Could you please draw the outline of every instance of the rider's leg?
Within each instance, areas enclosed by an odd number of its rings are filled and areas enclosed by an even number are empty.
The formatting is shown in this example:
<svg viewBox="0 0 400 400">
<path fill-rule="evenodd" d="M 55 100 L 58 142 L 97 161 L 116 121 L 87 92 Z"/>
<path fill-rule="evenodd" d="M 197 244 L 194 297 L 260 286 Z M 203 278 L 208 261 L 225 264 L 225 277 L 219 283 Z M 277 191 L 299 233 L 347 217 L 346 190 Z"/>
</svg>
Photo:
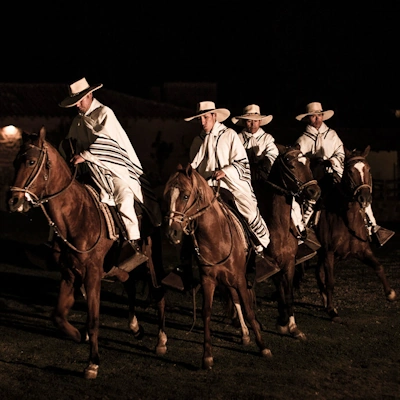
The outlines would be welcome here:
<svg viewBox="0 0 400 400">
<path fill-rule="evenodd" d="M 139 224 L 134 205 L 134 194 L 127 184 L 121 178 L 114 177 L 114 200 L 118 211 L 125 227 L 127 239 L 134 251 L 134 252 L 118 266 L 127 272 L 131 271 L 135 268 L 148 260 L 148 257 L 142 253 L 138 240 L 140 240 L 140 235 Z"/>
</svg>

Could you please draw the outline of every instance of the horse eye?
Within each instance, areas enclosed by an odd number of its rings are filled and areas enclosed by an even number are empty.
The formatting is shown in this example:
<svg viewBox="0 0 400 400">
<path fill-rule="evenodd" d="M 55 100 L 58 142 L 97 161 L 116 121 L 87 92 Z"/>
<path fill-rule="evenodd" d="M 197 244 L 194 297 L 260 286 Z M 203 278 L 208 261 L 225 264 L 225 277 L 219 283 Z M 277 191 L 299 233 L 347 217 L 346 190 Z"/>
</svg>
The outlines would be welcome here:
<svg viewBox="0 0 400 400">
<path fill-rule="evenodd" d="M 36 162 L 33 160 L 28 160 L 28 162 L 27 162 L 29 166 L 33 166 Z"/>
<path fill-rule="evenodd" d="M 184 200 L 187 201 L 189 199 L 189 195 L 185 195 L 187 194 L 183 195 Z"/>
</svg>

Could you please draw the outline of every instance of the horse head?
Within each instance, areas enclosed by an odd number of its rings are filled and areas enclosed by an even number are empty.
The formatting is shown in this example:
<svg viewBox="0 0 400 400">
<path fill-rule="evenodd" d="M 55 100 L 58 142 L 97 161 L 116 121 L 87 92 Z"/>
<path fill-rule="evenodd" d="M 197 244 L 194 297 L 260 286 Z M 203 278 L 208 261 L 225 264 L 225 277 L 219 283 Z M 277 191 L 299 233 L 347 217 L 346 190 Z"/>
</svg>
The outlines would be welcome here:
<svg viewBox="0 0 400 400">
<path fill-rule="evenodd" d="M 215 198 L 213 191 L 202 176 L 188 164 L 185 168 L 179 163 L 176 172 L 171 175 L 166 184 L 163 196 L 168 210 L 166 218 L 168 223 L 167 226 L 167 236 L 173 245 L 180 244 L 182 240 L 182 235 L 191 233 L 198 217 L 201 216 L 212 203 Z"/>
<path fill-rule="evenodd" d="M 370 205 L 372 201 L 372 177 L 369 164 L 366 158 L 368 156 L 370 149 L 369 144 L 363 151 L 353 150 L 351 151 L 345 148 L 345 155 L 343 175 L 341 181 L 344 189 L 348 196 L 358 202 L 362 208 L 364 208 Z"/>
<path fill-rule="evenodd" d="M 302 154 L 299 143 L 292 147 L 278 144 L 277 145 L 279 152 L 271 170 L 271 174 L 269 179 L 280 186 L 282 186 L 285 191 L 299 197 L 301 199 L 316 200 L 320 197 L 321 191 L 310 169 L 310 160 Z"/>
<path fill-rule="evenodd" d="M 43 126 L 38 133 L 33 133 L 29 134 L 25 132 L 23 134 L 21 147 L 14 161 L 14 165 L 15 173 L 13 186 L 10 187 L 10 195 L 8 203 L 9 212 L 27 212 L 33 205 L 37 205 L 47 201 L 49 197 L 49 193 L 50 178 L 52 178 L 52 184 L 62 179 L 61 170 L 57 171 L 51 171 L 51 167 L 55 167 L 53 161 L 57 154 L 64 164 L 63 170 L 69 171 L 68 166 L 54 147 L 46 141 L 46 131 Z M 57 192 L 57 187 L 51 189 Z"/>
</svg>

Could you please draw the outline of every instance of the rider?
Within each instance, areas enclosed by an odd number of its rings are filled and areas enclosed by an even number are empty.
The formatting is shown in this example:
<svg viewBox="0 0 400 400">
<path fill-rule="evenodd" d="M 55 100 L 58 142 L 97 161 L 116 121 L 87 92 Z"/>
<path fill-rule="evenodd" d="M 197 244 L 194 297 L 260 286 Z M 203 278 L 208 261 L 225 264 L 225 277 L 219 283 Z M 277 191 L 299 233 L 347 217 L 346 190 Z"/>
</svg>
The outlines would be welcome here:
<svg viewBox="0 0 400 400">
<path fill-rule="evenodd" d="M 304 133 L 297 139 L 297 143 L 299 143 L 303 154 L 311 159 L 317 159 L 322 160 L 322 165 L 327 173 L 333 174 L 334 180 L 340 181 L 342 177 L 343 173 L 345 154 L 343 144 L 336 131 L 328 127 L 324 122 L 334 115 L 334 111 L 330 110 L 323 110 L 321 103 L 317 102 L 311 102 L 306 107 L 306 112 L 295 117 L 299 121 L 303 121 L 306 125 Z M 371 205 L 365 209 L 370 224 L 369 229 L 370 234 L 375 240 L 379 246 L 383 246 L 394 234 L 394 232 L 381 227 L 376 222 Z M 309 202 L 304 217 L 304 223 L 308 224 L 314 211 L 315 202 Z"/>
<path fill-rule="evenodd" d="M 101 88 L 103 84 L 98 84 L 90 86 L 84 77 L 69 86 L 69 95 L 59 105 L 66 108 L 76 106 L 78 114 L 73 120 L 66 140 L 73 139 L 77 144 L 70 162 L 74 165 L 85 163 L 93 180 L 99 187 L 101 201 L 111 206 L 115 206 L 120 216 L 124 226 L 124 234 L 135 252 L 119 266 L 128 273 L 149 258 L 142 253 L 139 243 L 140 237 L 140 230 L 138 218 L 135 211 L 135 202 L 139 203 L 141 207 L 147 211 L 154 226 L 161 226 L 161 210 L 143 171 L 142 166 L 128 137 L 112 110 L 98 101 L 93 95 L 94 91 Z M 60 152 L 66 157 L 63 147 L 61 142 Z"/>
<path fill-rule="evenodd" d="M 260 181 L 262 185 L 267 181 L 270 170 L 279 153 L 274 137 L 265 131 L 262 127 L 270 123 L 273 117 L 272 115 L 261 115 L 259 105 L 252 104 L 244 107 L 242 115 L 231 118 L 232 122 L 236 125 L 244 128 L 238 135 L 246 150 L 249 159 L 252 176 L 253 186 L 255 181 Z M 316 251 L 307 245 L 302 238 L 306 236 L 304 227 L 301 220 L 298 216 L 299 211 L 301 215 L 300 206 L 293 196 L 292 213 L 292 218 L 295 225 L 299 231 L 298 251 L 296 255 L 296 263 L 301 263 L 311 258 L 316 255 Z M 308 236 L 312 235 L 317 248 L 319 244 L 314 233 L 307 230 Z M 309 236 L 308 240 L 310 244 L 311 239 Z"/>
<path fill-rule="evenodd" d="M 202 129 L 199 135 L 194 138 L 190 150 L 191 165 L 207 180 L 210 186 L 216 186 L 219 182 L 221 195 L 226 190 L 233 198 L 233 202 L 239 212 L 246 221 L 249 229 L 252 233 L 252 241 L 256 255 L 255 259 L 256 269 L 256 281 L 261 282 L 280 270 L 273 261 L 268 259 L 264 252 L 270 241 L 268 229 L 264 220 L 260 214 L 251 181 L 249 162 L 246 152 L 236 132 L 222 124 L 230 115 L 229 110 L 222 108 L 216 109 L 214 101 L 204 101 L 197 104 L 196 115 L 185 119 L 185 121 L 197 120 L 200 124 Z M 182 266 L 169 274 L 162 282 L 175 288 L 183 287 L 181 278 L 183 269 L 191 268 L 191 256 L 187 258 L 188 252 L 183 247 L 181 255 Z"/>
</svg>

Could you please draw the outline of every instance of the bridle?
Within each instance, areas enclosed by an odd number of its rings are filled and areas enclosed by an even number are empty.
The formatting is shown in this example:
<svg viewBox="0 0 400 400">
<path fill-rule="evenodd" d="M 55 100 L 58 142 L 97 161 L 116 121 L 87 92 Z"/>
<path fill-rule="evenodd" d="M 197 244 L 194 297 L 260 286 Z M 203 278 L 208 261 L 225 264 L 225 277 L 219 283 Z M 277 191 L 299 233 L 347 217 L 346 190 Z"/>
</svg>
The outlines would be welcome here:
<svg viewBox="0 0 400 400">
<path fill-rule="evenodd" d="M 12 185 L 9 190 L 12 192 L 23 192 L 26 200 L 31 203 L 33 207 L 41 207 L 49 225 L 53 228 L 56 235 L 61 238 L 63 242 L 76 252 L 81 253 L 87 253 L 93 250 L 97 246 L 102 234 L 102 227 L 98 237 L 93 246 L 86 250 L 79 250 L 62 235 L 59 229 L 49 215 L 44 205 L 44 204 L 66 192 L 74 182 L 77 172 L 77 165 L 75 165 L 74 172 L 69 183 L 59 191 L 55 193 L 45 196 L 50 180 L 51 164 L 48 153 L 48 146 L 44 140 L 42 148 L 29 143 L 26 150 L 17 156 L 20 158 L 26 155 L 30 152 L 34 152 L 33 156 L 37 157 L 38 161 L 27 180 L 23 189 Z M 45 188 L 39 198 L 31 189 L 45 167 L 48 172 L 43 172 L 43 178 L 46 182 Z M 101 218 L 99 208 L 98 207 L 99 218 Z"/>
<path fill-rule="evenodd" d="M 168 215 L 166 219 L 181 225 L 184 234 L 191 236 L 197 257 L 202 261 L 202 266 L 213 266 L 225 263 L 232 254 L 233 246 L 232 229 L 229 223 L 228 225 L 230 230 L 231 244 L 228 255 L 218 262 L 211 262 L 205 259 L 200 252 L 200 247 L 195 234 L 197 227 L 197 219 L 211 209 L 216 200 L 220 197 L 219 188 L 220 190 L 220 181 L 218 181 L 217 189 L 209 203 L 202 207 L 198 207 L 201 197 L 197 191 L 192 190 L 187 201 L 188 206 L 183 211 L 169 210 Z M 227 218 L 229 218 L 229 212 L 222 203 L 221 205 L 222 210 Z M 174 189 L 180 190 L 179 185 L 171 186 L 170 191 Z M 194 174 L 191 179 L 195 180 Z"/>
<path fill-rule="evenodd" d="M 266 182 L 273 187 L 282 193 L 286 195 L 290 195 L 296 197 L 300 197 L 304 190 L 308 187 L 317 184 L 317 180 L 313 179 L 305 182 L 300 181 L 290 169 L 284 160 L 289 161 L 294 158 L 298 158 L 303 155 L 297 150 L 290 150 L 282 155 L 277 157 L 274 163 L 279 163 L 279 169 L 281 181 L 283 182 L 283 187 L 279 185 L 268 180 Z M 296 188 L 296 191 L 289 189 L 289 183 L 293 183 Z M 287 156 L 291 153 L 295 153 L 298 152 L 300 153 L 294 157 L 290 158 Z"/>
<path fill-rule="evenodd" d="M 365 189 L 365 188 L 369 190 L 370 194 L 372 194 L 372 184 L 368 183 L 357 184 L 354 180 L 350 175 L 351 174 L 346 174 L 346 178 L 348 178 L 349 183 L 349 187 L 351 194 L 352 198 L 356 198 L 357 194 L 363 189 Z M 351 169 L 350 168 L 360 161 L 364 163 L 365 163 L 365 157 L 359 156 L 354 156 L 345 161 L 345 170 Z M 372 182 L 372 178 L 369 172 L 369 179 L 366 179 L 366 181 Z"/>
</svg>

